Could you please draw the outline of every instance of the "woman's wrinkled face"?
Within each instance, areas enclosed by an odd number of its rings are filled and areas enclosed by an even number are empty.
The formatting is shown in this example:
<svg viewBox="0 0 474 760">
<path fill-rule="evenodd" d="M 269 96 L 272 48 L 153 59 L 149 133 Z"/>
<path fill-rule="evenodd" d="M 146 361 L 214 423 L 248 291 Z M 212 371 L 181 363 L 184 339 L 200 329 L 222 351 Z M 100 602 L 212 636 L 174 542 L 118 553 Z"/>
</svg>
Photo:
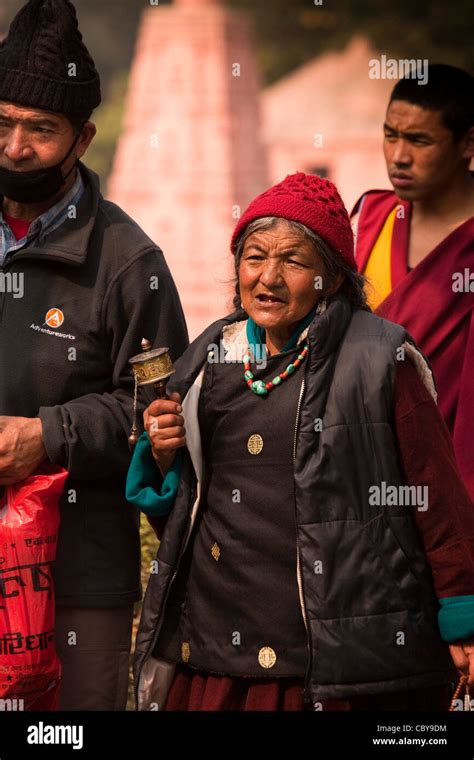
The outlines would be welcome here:
<svg viewBox="0 0 474 760">
<path fill-rule="evenodd" d="M 291 335 L 297 324 L 316 304 L 322 297 L 321 282 L 325 290 L 324 278 L 325 272 L 324 266 L 312 243 L 298 230 L 294 230 L 283 218 L 269 229 L 252 233 L 246 240 L 239 267 L 239 280 L 242 305 L 247 314 L 260 326 L 270 331 L 277 330 Z"/>
</svg>

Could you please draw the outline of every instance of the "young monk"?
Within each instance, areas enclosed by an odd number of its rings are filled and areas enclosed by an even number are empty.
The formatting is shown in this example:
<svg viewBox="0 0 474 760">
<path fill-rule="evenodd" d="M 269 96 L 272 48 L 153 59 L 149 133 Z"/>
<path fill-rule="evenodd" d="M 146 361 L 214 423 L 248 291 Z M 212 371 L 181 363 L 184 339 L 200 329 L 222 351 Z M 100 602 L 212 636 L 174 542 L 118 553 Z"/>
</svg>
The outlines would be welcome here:
<svg viewBox="0 0 474 760">
<path fill-rule="evenodd" d="M 409 331 L 431 363 L 437 384 L 439 407 L 452 436 L 459 469 L 472 498 L 474 494 L 474 459 L 472 437 L 474 422 L 474 207 L 474 176 L 470 169 L 470 161 L 474 154 L 474 78 L 465 71 L 448 65 L 436 64 L 428 66 L 428 83 L 420 86 L 415 79 L 401 79 L 393 89 L 384 124 L 384 152 L 388 172 L 394 191 L 373 190 L 365 193 L 357 203 L 352 213 L 356 235 L 356 255 L 358 267 L 370 280 L 369 302 L 379 315 L 401 324 Z"/>
</svg>

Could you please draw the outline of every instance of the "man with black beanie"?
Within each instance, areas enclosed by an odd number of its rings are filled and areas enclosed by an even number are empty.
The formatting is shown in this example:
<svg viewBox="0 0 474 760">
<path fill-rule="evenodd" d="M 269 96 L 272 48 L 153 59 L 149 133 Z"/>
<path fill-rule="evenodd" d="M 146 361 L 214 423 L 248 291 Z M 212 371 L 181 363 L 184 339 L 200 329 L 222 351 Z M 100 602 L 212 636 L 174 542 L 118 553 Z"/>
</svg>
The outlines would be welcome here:
<svg viewBox="0 0 474 760">
<path fill-rule="evenodd" d="M 124 710 L 126 705 L 133 605 L 141 597 L 139 515 L 125 500 L 125 480 L 130 458 L 127 440 L 132 417 L 133 384 L 127 359 L 140 351 L 141 338 L 148 337 L 155 346 L 168 346 L 173 361 L 184 351 L 189 341 L 180 301 L 163 253 L 121 209 L 101 196 L 98 177 L 80 161 L 97 131 L 89 116 L 101 101 L 99 76 L 79 30 L 75 9 L 70 0 L 30 0 L 15 17 L 0 52 L 0 486 L 20 482 L 46 461 L 65 467 L 69 473 L 62 499 L 55 571 L 56 611 L 56 644 L 63 668 L 61 710 Z"/>
</svg>

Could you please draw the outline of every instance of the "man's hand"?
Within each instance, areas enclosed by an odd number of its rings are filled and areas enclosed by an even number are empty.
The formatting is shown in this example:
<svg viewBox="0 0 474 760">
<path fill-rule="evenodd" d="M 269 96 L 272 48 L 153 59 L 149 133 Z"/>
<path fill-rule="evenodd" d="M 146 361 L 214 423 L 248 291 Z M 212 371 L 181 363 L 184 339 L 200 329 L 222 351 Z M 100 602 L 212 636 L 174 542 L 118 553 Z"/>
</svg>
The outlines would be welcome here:
<svg viewBox="0 0 474 760">
<path fill-rule="evenodd" d="M 36 469 L 47 457 L 42 438 L 42 420 L 38 418 L 15 417 L 9 416 L 0 416 L 0 485 L 12 485 L 23 480 L 36 470 Z"/>
<path fill-rule="evenodd" d="M 450 644 L 449 647 L 451 656 L 455 665 L 462 674 L 468 676 L 469 678 L 468 682 L 470 686 L 474 686 L 474 639 L 465 640 L 455 644 Z"/>
</svg>

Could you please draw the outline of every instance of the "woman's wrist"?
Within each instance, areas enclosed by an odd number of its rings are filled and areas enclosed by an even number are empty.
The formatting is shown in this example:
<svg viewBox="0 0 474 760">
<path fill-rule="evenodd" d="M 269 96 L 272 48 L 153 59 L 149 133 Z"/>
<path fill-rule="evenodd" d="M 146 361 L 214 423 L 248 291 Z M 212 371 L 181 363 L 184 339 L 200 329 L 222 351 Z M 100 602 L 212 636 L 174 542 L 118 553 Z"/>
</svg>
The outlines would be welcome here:
<svg viewBox="0 0 474 760">
<path fill-rule="evenodd" d="M 176 454 L 176 450 L 170 455 L 163 456 L 163 454 L 157 455 L 152 447 L 152 454 L 155 461 L 158 467 L 163 478 L 164 478 L 170 469 L 174 461 Z"/>
</svg>

